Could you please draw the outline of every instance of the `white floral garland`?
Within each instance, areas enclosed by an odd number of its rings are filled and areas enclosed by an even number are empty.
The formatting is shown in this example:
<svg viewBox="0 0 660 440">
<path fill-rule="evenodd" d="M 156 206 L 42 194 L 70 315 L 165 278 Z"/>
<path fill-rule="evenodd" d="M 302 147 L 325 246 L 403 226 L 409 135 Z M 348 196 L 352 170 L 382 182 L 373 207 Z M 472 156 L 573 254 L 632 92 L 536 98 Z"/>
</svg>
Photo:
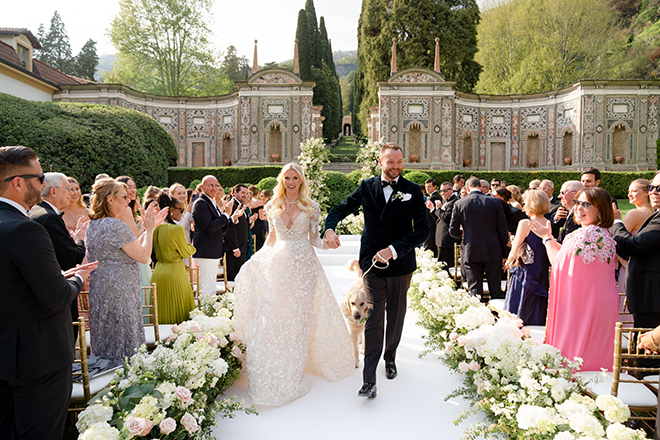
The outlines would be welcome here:
<svg viewBox="0 0 660 440">
<path fill-rule="evenodd" d="M 473 409 L 460 416 L 457 423 L 478 410 L 486 415 L 486 421 L 474 425 L 466 430 L 466 438 L 473 439 L 480 436 L 516 439 L 541 439 L 564 440 L 586 439 L 637 440 L 646 438 L 644 430 L 634 430 L 623 425 L 630 415 L 629 408 L 618 398 L 605 394 L 594 399 L 585 396 L 586 386 L 581 376 L 575 374 L 582 360 L 568 361 L 556 348 L 531 338 L 518 317 L 503 311 L 496 317 L 493 309 L 481 304 L 462 289 L 456 290 L 450 278 L 430 252 L 417 250 L 418 269 L 413 275 L 409 297 L 419 316 L 419 324 L 428 330 L 425 355 L 435 350 L 442 353 L 441 361 L 451 369 L 465 375 L 464 385 L 448 397 L 462 396 L 471 400 Z"/>
</svg>

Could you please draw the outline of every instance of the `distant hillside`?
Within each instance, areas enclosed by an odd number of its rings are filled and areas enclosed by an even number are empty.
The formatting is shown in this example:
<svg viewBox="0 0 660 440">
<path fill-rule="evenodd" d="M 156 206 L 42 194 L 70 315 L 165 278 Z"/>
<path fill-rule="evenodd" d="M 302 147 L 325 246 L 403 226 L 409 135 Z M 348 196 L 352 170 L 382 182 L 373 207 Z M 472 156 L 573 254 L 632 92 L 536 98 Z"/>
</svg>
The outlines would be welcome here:
<svg viewBox="0 0 660 440">
<path fill-rule="evenodd" d="M 336 67 L 336 71 L 339 76 L 343 78 L 347 78 L 351 71 L 357 71 L 358 67 L 357 60 L 357 50 L 353 50 L 351 51 L 337 51 L 333 53 L 333 59 L 335 62 Z"/>
<path fill-rule="evenodd" d="M 99 62 L 95 76 L 95 80 L 98 82 L 102 82 L 102 74 L 105 72 L 111 72 L 113 69 L 113 64 L 116 59 L 116 54 L 104 54 L 99 56 Z"/>
</svg>

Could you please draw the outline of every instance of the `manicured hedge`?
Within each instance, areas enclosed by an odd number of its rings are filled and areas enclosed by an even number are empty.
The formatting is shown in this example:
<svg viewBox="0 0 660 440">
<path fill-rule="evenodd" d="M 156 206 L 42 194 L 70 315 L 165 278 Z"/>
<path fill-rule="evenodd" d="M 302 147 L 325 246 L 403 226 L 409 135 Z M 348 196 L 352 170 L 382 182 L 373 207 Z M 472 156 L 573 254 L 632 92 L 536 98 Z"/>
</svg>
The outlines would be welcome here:
<svg viewBox="0 0 660 440">
<path fill-rule="evenodd" d="M 170 168 L 168 172 L 169 185 L 177 182 L 187 187 L 194 180 L 201 180 L 204 176 L 209 175 L 215 176 L 223 187 L 228 188 L 240 183 L 256 184 L 266 177 L 277 177 L 283 166 L 263 166 L 243 167 L 231 166 L 229 167 L 214 167 L 192 168 L 180 167 L 182 168 Z"/>
<path fill-rule="evenodd" d="M 70 103 L 34 102 L 0 93 L 0 146 L 23 145 L 33 149 L 39 154 L 42 170 L 62 172 L 77 179 L 85 192 L 89 190 L 97 174 L 106 173 L 112 176 L 128 175 L 134 178 L 138 187 L 149 185 L 164 186 L 167 182 L 168 166 L 176 165 L 177 151 L 172 138 L 155 120 L 139 112 L 119 107 L 94 104 Z"/>
<path fill-rule="evenodd" d="M 515 171 L 480 171 L 472 173 L 468 171 L 423 170 L 423 172 L 435 179 L 440 184 L 445 181 L 452 182 L 453 178 L 456 174 L 462 174 L 467 179 L 473 175 L 489 181 L 493 178 L 497 178 L 505 181 L 510 185 L 516 185 L 524 189 L 528 188 L 529 182 L 535 179 L 545 180 L 546 179 L 551 180 L 555 186 L 555 198 L 558 194 L 561 186 L 565 181 L 572 180 L 580 180 L 580 171 L 533 171 L 529 172 Z M 600 186 L 608 191 L 613 198 L 626 198 L 629 185 L 633 180 L 640 178 L 652 180 L 655 171 L 646 171 L 644 172 L 601 172 L 602 176 Z M 420 170 L 403 170 L 404 177 L 408 174 Z"/>
</svg>

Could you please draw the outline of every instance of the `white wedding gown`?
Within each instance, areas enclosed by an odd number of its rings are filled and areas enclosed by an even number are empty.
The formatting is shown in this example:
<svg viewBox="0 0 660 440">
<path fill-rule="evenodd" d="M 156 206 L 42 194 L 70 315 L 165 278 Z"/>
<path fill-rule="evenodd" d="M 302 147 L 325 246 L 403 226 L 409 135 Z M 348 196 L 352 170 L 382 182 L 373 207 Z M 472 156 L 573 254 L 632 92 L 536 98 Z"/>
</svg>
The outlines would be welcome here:
<svg viewBox="0 0 660 440">
<path fill-rule="evenodd" d="M 244 264 L 235 281 L 235 331 L 237 338 L 247 346 L 247 359 L 248 393 L 254 404 L 279 406 L 305 395 L 311 387 L 311 379 L 305 372 L 308 362 L 315 371 L 331 381 L 341 380 L 355 371 L 352 343 L 340 309 L 313 246 L 322 248 L 322 240 L 318 234 L 319 208 L 315 202 L 313 216 L 309 218 L 302 211 L 288 229 L 281 218 L 268 216 L 270 234 L 275 234 L 276 240 L 273 246 L 265 245 Z"/>
</svg>

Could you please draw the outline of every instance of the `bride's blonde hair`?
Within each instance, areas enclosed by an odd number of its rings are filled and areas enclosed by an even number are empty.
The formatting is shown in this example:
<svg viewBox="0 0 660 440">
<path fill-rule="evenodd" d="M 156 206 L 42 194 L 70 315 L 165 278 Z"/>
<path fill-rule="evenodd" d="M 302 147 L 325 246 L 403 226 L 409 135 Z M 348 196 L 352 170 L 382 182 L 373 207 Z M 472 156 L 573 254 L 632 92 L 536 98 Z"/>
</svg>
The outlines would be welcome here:
<svg viewBox="0 0 660 440">
<path fill-rule="evenodd" d="M 302 211 L 306 213 L 306 217 L 311 217 L 314 212 L 314 203 L 308 196 L 309 191 L 304 173 L 301 167 L 297 164 L 293 163 L 289 163 L 283 167 L 277 178 L 277 184 L 273 191 L 274 195 L 270 203 L 271 205 L 270 214 L 274 217 L 280 216 L 284 212 L 286 205 L 286 191 L 284 183 L 284 174 L 291 169 L 297 173 L 301 182 L 300 184 L 297 205 Z"/>
</svg>

